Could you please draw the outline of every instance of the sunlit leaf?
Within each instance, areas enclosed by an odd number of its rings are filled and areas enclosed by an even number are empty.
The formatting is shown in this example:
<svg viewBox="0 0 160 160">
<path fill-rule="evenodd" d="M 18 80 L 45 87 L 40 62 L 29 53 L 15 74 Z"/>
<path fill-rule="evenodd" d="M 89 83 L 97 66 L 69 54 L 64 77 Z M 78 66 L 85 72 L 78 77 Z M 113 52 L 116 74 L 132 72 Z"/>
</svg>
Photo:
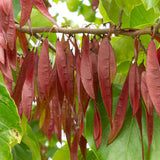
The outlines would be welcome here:
<svg viewBox="0 0 160 160">
<path fill-rule="evenodd" d="M 142 2 L 143 2 L 145 7 L 147 10 L 151 8 L 156 5 L 159 1 L 160 0 L 142 0 Z"/>
<path fill-rule="evenodd" d="M 5 159 L 10 160 L 12 159 L 11 152 L 11 146 L 12 148 L 15 144 L 20 143 L 22 136 L 22 132 L 21 123 L 17 110 L 17 108 L 14 102 L 9 95 L 9 94 L 6 88 L 1 84 L 0 85 L 0 90 L 1 88 L 0 97 L 0 131 L 1 129 L 0 136 L 0 159 Z"/>
</svg>

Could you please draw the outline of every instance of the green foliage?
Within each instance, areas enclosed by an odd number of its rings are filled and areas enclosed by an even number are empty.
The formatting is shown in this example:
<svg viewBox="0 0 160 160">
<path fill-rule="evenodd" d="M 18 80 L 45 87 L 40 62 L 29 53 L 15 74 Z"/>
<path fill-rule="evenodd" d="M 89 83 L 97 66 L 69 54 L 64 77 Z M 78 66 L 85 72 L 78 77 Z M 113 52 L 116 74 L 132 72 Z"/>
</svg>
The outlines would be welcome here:
<svg viewBox="0 0 160 160">
<path fill-rule="evenodd" d="M 45 157 L 49 158 L 50 157 L 54 160 L 59 160 L 63 159 L 68 160 L 70 159 L 70 151 L 67 142 L 59 149 L 56 144 L 58 141 L 55 134 L 52 134 L 51 141 L 49 141 L 46 135 L 42 132 L 41 128 L 45 119 L 45 114 L 42 113 L 40 120 L 36 119 L 30 121 L 29 123 L 23 113 L 22 120 L 20 120 L 17 109 L 12 99 L 4 86 L 0 83 L 0 159 L 12 160 L 25 160 L 29 159 L 36 160 L 41 160 L 41 153 L 40 146 L 47 150 L 45 153 Z M 116 138 L 111 144 L 107 146 L 107 142 L 111 128 L 109 122 L 106 110 L 104 106 L 102 98 L 99 91 L 97 107 L 100 114 L 102 126 L 102 142 L 97 151 L 93 134 L 94 110 L 94 105 L 93 100 L 90 100 L 86 113 L 86 117 L 84 117 L 84 127 L 83 136 L 87 139 L 90 149 L 87 149 L 87 159 L 98 160 L 138 160 L 142 159 L 142 147 L 141 138 L 138 125 L 135 117 L 132 116 L 132 107 L 128 99 L 128 103 L 126 116 L 124 124 L 120 132 Z M 97 10 L 93 12 L 91 4 L 92 0 L 88 0 L 89 5 L 84 3 L 84 0 L 53 0 L 57 5 L 59 1 L 66 3 L 66 7 L 72 12 L 77 12 L 77 15 L 82 15 L 87 22 L 96 23 L 98 28 L 102 23 L 101 19 L 96 17 L 96 12 L 99 11 L 103 18 L 103 23 L 110 22 L 111 26 L 119 24 L 119 14 L 123 8 L 122 20 L 122 24 L 121 28 L 126 28 L 125 31 L 133 28 L 138 29 L 142 29 L 151 28 L 152 25 L 156 25 L 159 20 L 160 14 L 160 0 L 99 0 L 99 5 Z M 111 37 L 111 43 L 115 53 L 117 68 L 117 73 L 112 86 L 113 94 L 113 116 L 123 84 L 127 75 L 132 59 L 134 56 L 134 39 L 131 37 L 115 35 L 116 36 Z M 160 155 L 160 135 L 159 137 L 160 129 L 160 119 L 154 110 L 154 124 L 153 139 L 150 152 L 149 160 L 156 160 Z M 53 23 L 50 21 L 33 6 L 31 14 L 31 21 L 32 27 L 52 27 Z M 145 106 L 142 102 L 142 116 L 144 155 L 144 159 L 147 159 L 148 146 L 146 118 L 145 111 Z M 17 22 L 20 22 L 21 8 L 19 0 L 13 0 L 14 18 Z M 145 49 L 148 49 L 148 44 L 151 38 L 151 35 L 143 35 L 139 37 Z M 57 39 L 57 35 L 53 33 L 44 33 L 42 37 L 47 37 L 50 42 L 55 45 Z M 138 65 L 144 61 L 144 65 L 146 65 L 146 55 L 141 47 L 138 59 Z M 67 24 L 72 25 L 74 21 L 69 17 L 63 17 L 64 21 L 63 25 Z M 55 57 L 50 49 L 50 58 L 51 62 L 55 63 Z M 13 88 L 17 78 L 17 72 L 12 71 L 14 81 Z M 80 149 L 78 147 L 78 159 L 84 160 L 83 159 Z M 28 36 L 26 37 L 36 43 L 38 41 L 32 36 Z M 17 51 L 22 52 L 18 39 L 17 41 Z M 4 84 L 5 82 L 1 73 L 0 74 L 0 82 Z M 76 35 L 77 39 L 81 41 L 81 36 Z M 54 18 L 58 21 L 58 12 Z M 101 36 L 96 36 L 101 40 Z M 38 50 L 41 51 L 41 45 Z M 159 46 L 158 41 L 156 46 Z M 73 139 L 73 133 L 71 139 Z"/>
<path fill-rule="evenodd" d="M 142 2 L 143 2 L 145 7 L 147 10 L 155 6 L 159 1 L 160 0 L 142 0 Z"/>
<path fill-rule="evenodd" d="M 32 159 L 32 154 L 31 150 L 26 146 L 28 145 L 25 145 L 22 141 L 21 143 L 16 145 L 12 148 L 13 160 L 25 160 Z"/>
<path fill-rule="evenodd" d="M 137 122 L 135 116 L 133 119 L 132 114 L 132 108 L 130 104 L 131 103 L 128 103 L 128 107 L 124 124 L 119 134 L 115 140 L 110 145 L 106 146 L 110 130 L 110 127 L 107 114 L 100 95 L 99 95 L 98 99 L 98 103 L 97 105 L 101 116 L 102 126 L 102 142 L 99 149 L 97 151 L 95 144 L 93 134 L 93 126 L 94 110 L 94 106 L 93 101 L 91 101 L 86 113 L 85 135 L 87 139 L 89 145 L 92 150 L 97 158 L 97 160 L 104 160 L 115 159 L 124 160 L 124 159 L 128 160 L 142 159 L 142 146 L 140 134 Z M 159 134 L 160 130 L 159 126 L 160 124 L 160 119 L 157 114 L 158 113 L 154 112 L 154 121 L 153 142 L 151 148 L 150 156 L 149 160 L 154 159 L 159 156 L 159 151 L 158 153 L 160 140 Z M 143 105 L 142 119 L 143 133 L 143 137 L 144 151 L 145 159 L 147 159 L 148 144 L 147 139 L 147 128 L 145 112 L 145 106 Z M 117 94 L 115 94 L 113 100 L 113 105 L 115 111 L 116 104 L 118 100 L 118 98 Z M 118 87 L 117 89 L 116 87 L 116 93 L 117 91 Z M 157 143 L 157 148 L 156 146 Z"/>
<path fill-rule="evenodd" d="M 70 160 L 70 153 L 69 149 L 68 144 L 65 144 L 64 146 L 57 150 L 57 151 L 53 157 L 53 159 L 51 160 L 60 160 L 61 159 Z"/>
<path fill-rule="evenodd" d="M 67 6 L 69 10 L 69 11 L 73 12 L 77 11 L 78 8 L 81 2 L 78 0 L 73 0 L 75 1 L 71 0 L 66 0 Z"/>
<path fill-rule="evenodd" d="M 86 21 L 90 22 L 94 22 L 95 20 L 95 12 L 93 11 L 92 10 L 91 6 L 88 6 L 83 4 L 82 6 L 81 4 L 81 10 L 80 8 L 79 14 L 82 14 L 84 17 Z"/>
<path fill-rule="evenodd" d="M 12 148 L 15 144 L 20 143 L 22 136 L 22 132 L 21 123 L 17 110 L 17 108 L 14 102 L 10 96 L 6 88 L 0 83 L 0 91 L 1 89 L 0 96 L 0 134 L 0 159 L 9 160 L 13 159 L 12 158 L 11 152 L 11 146 Z"/>
<path fill-rule="evenodd" d="M 30 126 L 28 124 L 27 129 L 27 130 L 24 135 L 22 139 L 22 142 L 28 146 L 31 150 L 32 152 L 32 156 L 34 160 L 40 160 L 41 158 L 39 145 L 34 135 Z"/>
</svg>

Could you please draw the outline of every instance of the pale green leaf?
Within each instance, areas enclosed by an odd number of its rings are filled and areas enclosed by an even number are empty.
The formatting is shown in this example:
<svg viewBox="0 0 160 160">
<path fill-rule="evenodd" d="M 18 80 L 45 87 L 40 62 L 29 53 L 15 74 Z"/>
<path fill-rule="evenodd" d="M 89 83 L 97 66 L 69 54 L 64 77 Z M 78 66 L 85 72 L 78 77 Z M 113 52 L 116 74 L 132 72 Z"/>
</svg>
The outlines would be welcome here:
<svg viewBox="0 0 160 160">
<path fill-rule="evenodd" d="M 145 7 L 147 10 L 155 6 L 159 1 L 160 0 L 142 0 L 142 2 L 143 2 Z"/>
<path fill-rule="evenodd" d="M 31 128 L 28 124 L 27 126 L 27 128 L 26 132 L 23 137 L 22 142 L 28 146 L 32 152 L 32 156 L 33 158 L 31 159 L 36 160 L 41 160 L 40 150 L 39 145 L 36 138 L 33 133 Z"/>
<path fill-rule="evenodd" d="M 1 84 L 0 85 L 0 159 L 3 160 L 11 160 L 12 158 L 11 151 L 11 147 L 15 145 L 16 144 L 21 142 L 22 134 L 21 123 L 20 118 L 18 114 L 17 108 L 14 102 L 10 96 L 6 88 Z"/>
<path fill-rule="evenodd" d="M 129 15 L 133 8 L 138 5 L 142 3 L 141 0 L 115 0 L 119 7 L 123 9 L 126 13 L 128 15 Z"/>
<path fill-rule="evenodd" d="M 20 5 L 19 0 L 13 0 L 13 6 L 14 14 L 14 18 L 17 19 L 18 14 L 21 10 L 21 6 Z"/>
<path fill-rule="evenodd" d="M 94 22 L 95 20 L 95 13 L 92 9 L 91 6 L 89 6 L 82 4 L 80 9 L 79 14 L 82 14 L 84 17 L 86 21 L 90 22 Z"/>
<path fill-rule="evenodd" d="M 102 0 L 99 0 L 99 10 L 103 18 L 103 23 L 109 22 L 110 19 L 109 18 L 107 14 L 105 9 L 104 8 L 102 4 Z"/>
<path fill-rule="evenodd" d="M 134 8 L 131 13 L 130 20 L 130 27 L 135 27 L 142 26 L 146 25 L 145 26 L 153 24 L 156 18 L 156 16 L 154 12 L 154 9 L 152 8 L 148 10 L 145 10 L 144 6 L 142 5 L 144 4 L 140 5 Z"/>
<path fill-rule="evenodd" d="M 118 64 L 125 61 L 131 61 L 133 56 L 134 56 L 134 39 L 133 39 L 130 37 L 122 37 L 120 38 L 119 38 L 113 46 L 114 52 L 115 52 L 116 60 L 117 64 Z"/>
<path fill-rule="evenodd" d="M 65 145 L 56 151 L 56 152 L 52 160 L 70 160 L 70 151 L 67 143 L 66 145 Z"/>
<path fill-rule="evenodd" d="M 116 0 L 101 0 L 102 2 L 102 4 L 109 18 L 113 23 L 117 25 L 119 20 L 119 15 L 122 9 L 122 8 L 119 7 L 115 1 Z M 130 17 L 126 15 L 126 14 L 124 11 L 122 18 L 122 27 L 129 27 L 129 25 Z"/>
<path fill-rule="evenodd" d="M 32 8 L 31 17 L 31 21 L 32 27 L 48 27 L 53 26 L 53 23 L 50 21 L 41 13 L 36 9 Z M 19 13 L 17 19 L 19 23 L 20 19 L 21 12 Z"/>
<path fill-rule="evenodd" d="M 132 62 L 128 61 L 127 61 L 120 63 L 117 67 L 117 73 L 127 73 L 129 71 L 130 63 Z"/>
</svg>

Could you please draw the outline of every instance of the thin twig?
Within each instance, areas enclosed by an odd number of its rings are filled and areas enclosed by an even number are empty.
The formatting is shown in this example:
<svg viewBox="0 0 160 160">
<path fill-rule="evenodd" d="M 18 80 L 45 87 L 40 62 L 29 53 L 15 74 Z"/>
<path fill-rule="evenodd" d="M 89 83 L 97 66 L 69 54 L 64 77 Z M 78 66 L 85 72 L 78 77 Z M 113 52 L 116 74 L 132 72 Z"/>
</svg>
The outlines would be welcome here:
<svg viewBox="0 0 160 160">
<path fill-rule="evenodd" d="M 71 35 L 74 34 L 85 33 L 98 35 L 112 33 L 121 35 L 128 36 L 135 38 L 137 36 L 141 35 L 152 34 L 152 30 L 150 29 L 131 29 L 133 28 L 113 29 L 111 30 L 107 28 L 103 29 L 98 29 L 82 28 L 72 28 L 74 29 L 68 28 L 55 27 L 50 31 L 53 33 L 63 33 Z M 49 32 L 51 28 L 52 27 L 33 27 L 32 30 L 33 34 L 38 33 L 43 33 L 45 29 L 45 32 Z M 18 24 L 15 24 L 16 28 L 16 30 L 30 34 L 31 34 L 30 28 L 25 26 L 20 28 Z M 160 33 L 155 33 L 156 36 L 160 37 Z"/>
<path fill-rule="evenodd" d="M 122 24 L 122 19 L 123 9 L 122 9 L 119 16 L 119 21 L 117 26 L 116 29 L 120 29 Z"/>
<path fill-rule="evenodd" d="M 140 46 L 144 52 L 146 54 L 147 54 L 147 50 L 142 43 L 140 39 L 139 40 Z"/>
</svg>

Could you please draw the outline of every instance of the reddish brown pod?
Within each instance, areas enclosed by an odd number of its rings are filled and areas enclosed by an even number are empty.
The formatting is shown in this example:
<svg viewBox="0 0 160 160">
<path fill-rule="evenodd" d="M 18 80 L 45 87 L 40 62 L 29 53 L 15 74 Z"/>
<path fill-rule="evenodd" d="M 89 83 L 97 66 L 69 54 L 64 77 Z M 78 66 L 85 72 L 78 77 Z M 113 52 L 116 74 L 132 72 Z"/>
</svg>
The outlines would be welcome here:
<svg viewBox="0 0 160 160">
<path fill-rule="evenodd" d="M 129 88 L 129 77 L 128 75 L 125 81 L 120 95 L 116 109 L 112 123 L 112 127 L 110 132 L 107 144 L 109 144 L 116 138 L 122 127 L 124 122 L 127 109 L 128 98 Z"/>
<path fill-rule="evenodd" d="M 147 55 L 146 68 L 146 78 L 149 94 L 153 103 L 154 106 L 159 116 L 160 116 L 160 106 L 159 108 L 160 102 L 160 75 L 159 64 L 157 56 L 157 52 L 156 45 L 153 39 L 152 39 L 149 44 L 148 49 Z"/>
<path fill-rule="evenodd" d="M 107 112 L 110 122 L 111 125 L 112 123 L 112 83 L 116 74 L 116 64 L 114 52 L 112 47 L 108 39 L 104 37 L 100 45 L 98 57 L 98 76 L 101 92 L 104 104 L 106 108 Z"/>
<path fill-rule="evenodd" d="M 89 35 L 85 36 L 86 35 L 83 35 L 82 44 L 82 56 L 80 68 L 80 71 L 82 83 L 88 95 L 93 99 L 95 99 L 95 96 L 93 82 L 92 66 L 92 64 L 90 59 L 89 44 Z"/>
</svg>

